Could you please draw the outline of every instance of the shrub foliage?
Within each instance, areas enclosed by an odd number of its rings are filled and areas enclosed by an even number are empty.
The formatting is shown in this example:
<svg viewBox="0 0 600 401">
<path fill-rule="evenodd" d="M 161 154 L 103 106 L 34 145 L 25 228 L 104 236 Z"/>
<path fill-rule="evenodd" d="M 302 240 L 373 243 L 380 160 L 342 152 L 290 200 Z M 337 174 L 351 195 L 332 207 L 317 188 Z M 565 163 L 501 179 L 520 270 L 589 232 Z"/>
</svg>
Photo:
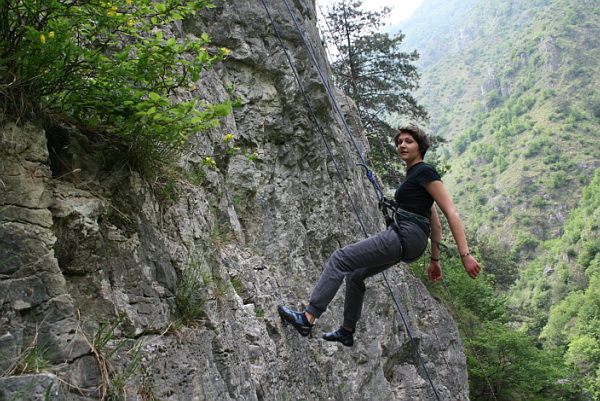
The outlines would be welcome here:
<svg viewBox="0 0 600 401">
<path fill-rule="evenodd" d="M 204 70 L 228 54 L 229 49 L 211 49 L 209 35 L 182 38 L 174 33 L 178 21 L 195 16 L 200 9 L 214 7 L 208 0 L 194 1 L 168 0 L 161 2 L 148 0 L 0 0 L 0 108 L 5 118 L 20 119 L 44 115 L 67 117 L 90 129 L 119 135 L 120 140 L 143 157 L 158 160 L 167 158 L 180 148 L 191 133 L 217 125 L 220 117 L 229 113 L 231 104 L 207 105 L 197 96 L 190 95 Z M 187 101 L 175 101 L 175 94 L 185 97 Z"/>
</svg>

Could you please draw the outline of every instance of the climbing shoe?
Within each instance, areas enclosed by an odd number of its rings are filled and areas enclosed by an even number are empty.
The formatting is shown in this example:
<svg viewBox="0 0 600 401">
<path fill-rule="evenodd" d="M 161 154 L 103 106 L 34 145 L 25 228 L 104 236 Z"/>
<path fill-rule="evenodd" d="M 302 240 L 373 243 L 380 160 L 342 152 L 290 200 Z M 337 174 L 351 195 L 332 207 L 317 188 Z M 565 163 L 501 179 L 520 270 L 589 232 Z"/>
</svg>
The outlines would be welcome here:
<svg viewBox="0 0 600 401">
<path fill-rule="evenodd" d="M 289 309 L 283 305 L 279 305 L 277 309 L 279 314 L 283 320 L 289 323 L 303 336 L 308 336 L 310 333 L 313 325 L 309 324 L 304 313 L 302 312 L 297 312 Z"/>
<path fill-rule="evenodd" d="M 353 337 L 353 333 L 343 330 L 343 331 L 347 333 L 341 333 L 342 329 L 335 332 L 325 333 L 323 337 L 326 341 L 339 342 L 348 347 L 353 346 L 354 342 Z"/>
</svg>

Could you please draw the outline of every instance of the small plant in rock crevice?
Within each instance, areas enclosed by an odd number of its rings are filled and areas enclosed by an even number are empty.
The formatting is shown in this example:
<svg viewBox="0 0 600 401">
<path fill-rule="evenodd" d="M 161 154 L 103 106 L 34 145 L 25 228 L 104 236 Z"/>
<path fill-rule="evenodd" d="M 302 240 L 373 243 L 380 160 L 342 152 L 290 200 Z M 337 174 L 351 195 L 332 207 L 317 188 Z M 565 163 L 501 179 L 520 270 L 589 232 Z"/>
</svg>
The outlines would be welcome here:
<svg viewBox="0 0 600 401">
<path fill-rule="evenodd" d="M 0 377 L 6 377 L 15 375 L 36 374 L 41 372 L 51 367 L 48 355 L 50 352 L 46 343 L 40 342 L 37 331 L 29 343 L 29 344 L 23 347 L 19 347 L 15 344 L 7 350 L 0 351 Z M 11 357 L 12 350 L 21 348 L 17 355 Z"/>
<path fill-rule="evenodd" d="M 203 309 L 206 299 L 206 272 L 204 260 L 193 253 L 192 253 L 185 268 L 182 273 L 176 291 L 176 325 L 194 326 L 195 322 L 203 317 Z"/>
<path fill-rule="evenodd" d="M 121 330 L 126 314 L 121 314 L 118 318 L 101 322 L 93 333 L 89 333 L 80 328 L 90 348 L 90 353 L 96 361 L 99 378 L 99 386 L 97 390 L 101 400 L 118 400 L 125 399 L 128 392 L 137 392 L 137 390 L 130 388 L 128 384 L 132 377 L 141 374 L 142 370 L 141 365 L 143 354 L 143 340 L 137 340 L 123 337 Z M 128 361 L 122 369 L 115 369 L 115 358 L 122 358 L 128 356 Z"/>
</svg>

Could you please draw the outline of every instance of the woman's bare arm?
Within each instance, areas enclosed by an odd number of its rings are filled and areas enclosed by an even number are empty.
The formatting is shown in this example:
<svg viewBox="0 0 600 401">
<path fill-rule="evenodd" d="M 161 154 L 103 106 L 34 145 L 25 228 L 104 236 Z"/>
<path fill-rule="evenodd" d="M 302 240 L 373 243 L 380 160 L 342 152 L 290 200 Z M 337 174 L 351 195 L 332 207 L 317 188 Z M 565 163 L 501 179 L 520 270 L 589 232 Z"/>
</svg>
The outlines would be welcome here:
<svg viewBox="0 0 600 401">
<path fill-rule="evenodd" d="M 463 265 L 468 275 L 472 278 L 476 278 L 481 268 L 477 262 L 470 253 L 468 245 L 461 220 L 455 209 L 454 205 L 443 184 L 441 181 L 436 180 L 425 184 L 424 186 L 446 217 L 460 254 Z"/>
<path fill-rule="evenodd" d="M 440 262 L 441 254 L 440 248 L 438 244 L 441 242 L 442 234 L 442 228 L 438 213 L 435 205 L 432 206 L 431 223 L 431 238 L 433 242 L 431 248 L 431 256 L 428 268 L 428 276 L 431 282 L 435 282 L 441 278 L 442 278 L 442 271 Z"/>
</svg>

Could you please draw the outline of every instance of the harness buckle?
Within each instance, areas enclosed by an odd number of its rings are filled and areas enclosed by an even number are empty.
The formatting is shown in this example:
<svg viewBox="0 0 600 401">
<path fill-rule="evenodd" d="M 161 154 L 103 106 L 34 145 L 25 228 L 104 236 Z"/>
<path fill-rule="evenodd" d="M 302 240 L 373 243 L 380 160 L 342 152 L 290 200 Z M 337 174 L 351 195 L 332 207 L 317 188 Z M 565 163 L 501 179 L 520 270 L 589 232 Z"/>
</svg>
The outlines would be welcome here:
<svg viewBox="0 0 600 401">
<path fill-rule="evenodd" d="M 386 197 L 382 197 L 379 202 L 379 208 L 382 212 L 384 216 L 386 227 L 388 227 L 395 222 L 395 217 L 397 208 L 396 207 L 391 200 L 387 199 Z M 392 211 L 392 215 L 390 217 L 390 210 Z"/>
</svg>

